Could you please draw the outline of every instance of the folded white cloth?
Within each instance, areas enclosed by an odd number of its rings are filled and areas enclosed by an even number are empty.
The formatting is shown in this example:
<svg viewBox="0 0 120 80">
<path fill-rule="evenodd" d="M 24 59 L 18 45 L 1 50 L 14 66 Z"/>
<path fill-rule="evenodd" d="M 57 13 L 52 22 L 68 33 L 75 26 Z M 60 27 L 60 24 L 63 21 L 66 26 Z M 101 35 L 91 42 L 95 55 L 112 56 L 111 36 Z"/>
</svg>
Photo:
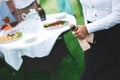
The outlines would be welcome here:
<svg viewBox="0 0 120 80">
<path fill-rule="evenodd" d="M 86 39 L 78 39 L 78 41 L 81 46 L 83 50 L 84 51 L 85 51 L 91 48 L 90 44 L 88 43 L 93 43 L 94 35 L 95 34 L 91 33 L 89 35 L 84 38 Z"/>
<path fill-rule="evenodd" d="M 83 39 L 78 39 L 78 41 L 80 45 L 83 50 L 84 51 L 85 51 L 91 48 L 90 44 L 88 43 L 93 43 L 94 38 L 94 34 L 92 33 L 91 33 L 88 35 Z M 73 33 L 74 35 L 74 32 Z"/>
</svg>

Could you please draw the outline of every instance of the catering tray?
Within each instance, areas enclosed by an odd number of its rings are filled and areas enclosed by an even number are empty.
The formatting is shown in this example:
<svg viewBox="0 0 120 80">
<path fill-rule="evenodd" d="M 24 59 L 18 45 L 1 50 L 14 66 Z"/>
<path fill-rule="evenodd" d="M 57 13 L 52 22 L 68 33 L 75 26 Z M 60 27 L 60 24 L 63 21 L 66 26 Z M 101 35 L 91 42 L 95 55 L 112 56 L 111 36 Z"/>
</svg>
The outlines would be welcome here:
<svg viewBox="0 0 120 80">
<path fill-rule="evenodd" d="M 0 44 L 11 42 L 15 41 L 21 38 L 22 36 L 22 32 L 17 32 L 13 34 L 8 34 L 4 36 L 1 36 L 0 39 Z"/>
<path fill-rule="evenodd" d="M 61 28 L 68 25 L 70 23 L 68 21 L 60 20 L 58 21 L 57 21 L 50 23 L 45 23 L 44 26 L 45 29 L 56 29 Z"/>
</svg>

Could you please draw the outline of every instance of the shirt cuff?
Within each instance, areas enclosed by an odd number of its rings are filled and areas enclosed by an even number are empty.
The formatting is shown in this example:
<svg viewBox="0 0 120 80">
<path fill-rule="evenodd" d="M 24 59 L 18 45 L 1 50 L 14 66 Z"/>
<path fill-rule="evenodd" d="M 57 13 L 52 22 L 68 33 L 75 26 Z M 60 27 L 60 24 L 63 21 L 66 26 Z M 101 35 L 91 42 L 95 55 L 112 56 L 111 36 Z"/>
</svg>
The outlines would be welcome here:
<svg viewBox="0 0 120 80">
<path fill-rule="evenodd" d="M 88 33 L 96 32 L 96 31 L 100 30 L 101 26 L 100 28 L 100 24 L 101 23 L 95 22 L 87 24 L 86 23 L 86 27 L 88 31 Z"/>
</svg>

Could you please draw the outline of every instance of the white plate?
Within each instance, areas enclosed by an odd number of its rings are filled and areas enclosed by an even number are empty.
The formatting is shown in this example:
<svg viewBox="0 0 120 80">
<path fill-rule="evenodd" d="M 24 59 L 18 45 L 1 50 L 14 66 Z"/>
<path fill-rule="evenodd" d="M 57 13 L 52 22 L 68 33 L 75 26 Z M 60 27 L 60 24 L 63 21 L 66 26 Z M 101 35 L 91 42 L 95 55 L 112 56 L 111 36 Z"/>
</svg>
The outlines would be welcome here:
<svg viewBox="0 0 120 80">
<path fill-rule="evenodd" d="M 53 27 L 43 27 L 46 29 L 56 29 L 64 27 L 68 25 L 70 23 L 66 22 L 65 24 L 59 26 Z"/>
<path fill-rule="evenodd" d="M 0 42 L 0 44 L 2 44 L 12 42 L 18 40 L 22 38 L 22 35 L 17 38 L 12 40 L 10 40 L 4 42 Z"/>
</svg>

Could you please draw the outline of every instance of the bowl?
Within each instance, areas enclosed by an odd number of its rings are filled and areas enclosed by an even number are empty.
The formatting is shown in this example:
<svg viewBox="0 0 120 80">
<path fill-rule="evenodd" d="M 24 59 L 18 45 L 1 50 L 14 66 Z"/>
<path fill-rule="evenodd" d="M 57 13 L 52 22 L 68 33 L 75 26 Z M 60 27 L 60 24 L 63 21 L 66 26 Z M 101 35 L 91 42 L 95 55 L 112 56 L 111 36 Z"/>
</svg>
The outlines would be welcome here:
<svg viewBox="0 0 120 80">
<path fill-rule="evenodd" d="M 24 38 L 25 43 L 30 43 L 36 40 L 37 38 L 35 34 L 29 33 L 31 34 L 27 34 Z"/>
</svg>

